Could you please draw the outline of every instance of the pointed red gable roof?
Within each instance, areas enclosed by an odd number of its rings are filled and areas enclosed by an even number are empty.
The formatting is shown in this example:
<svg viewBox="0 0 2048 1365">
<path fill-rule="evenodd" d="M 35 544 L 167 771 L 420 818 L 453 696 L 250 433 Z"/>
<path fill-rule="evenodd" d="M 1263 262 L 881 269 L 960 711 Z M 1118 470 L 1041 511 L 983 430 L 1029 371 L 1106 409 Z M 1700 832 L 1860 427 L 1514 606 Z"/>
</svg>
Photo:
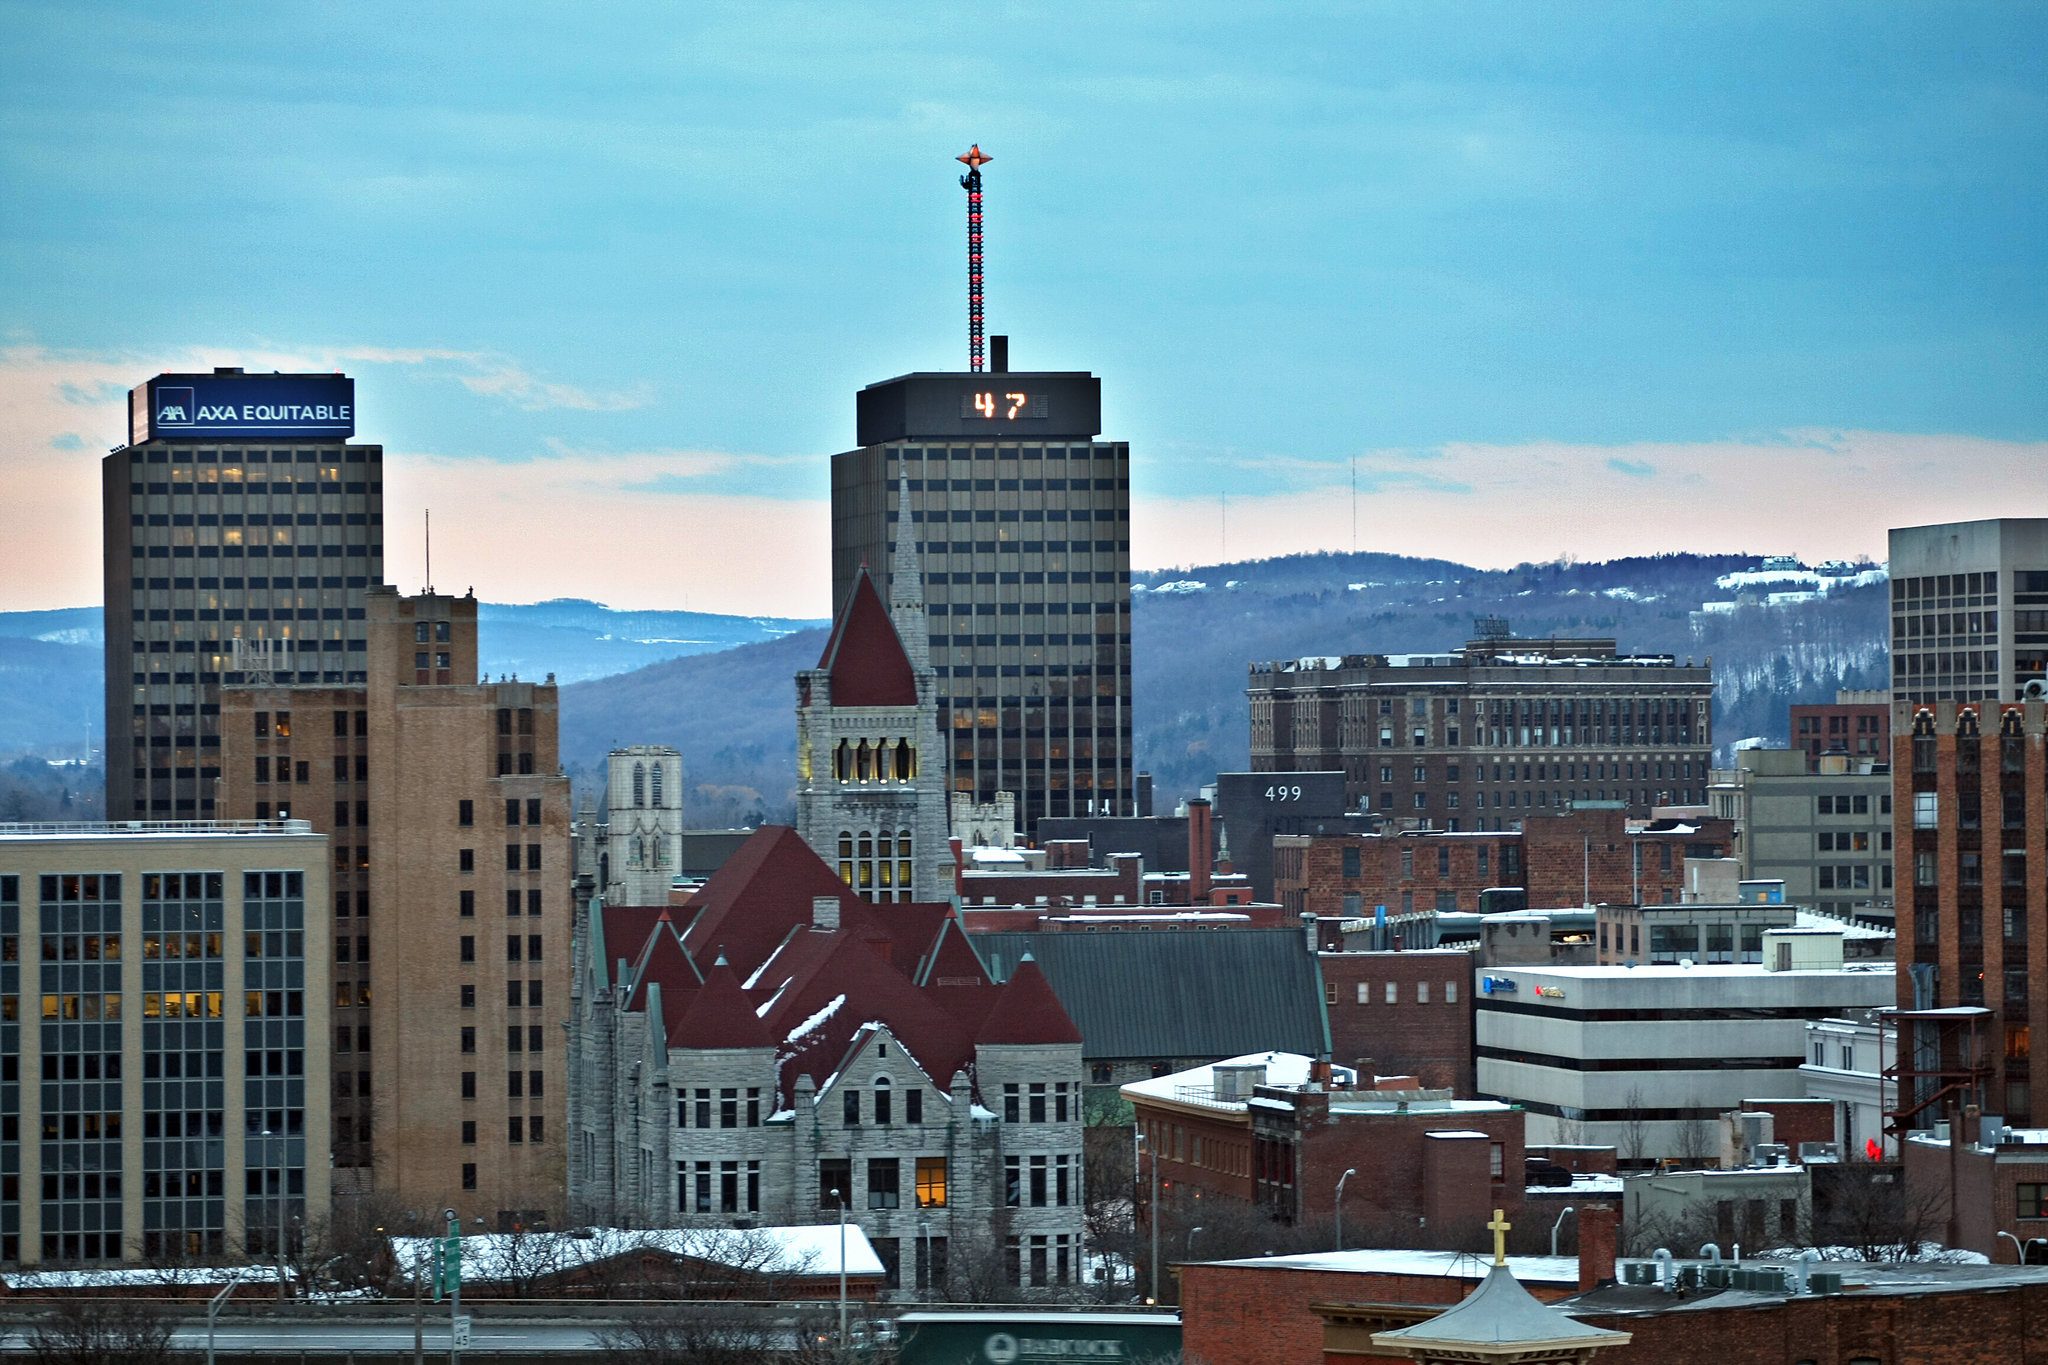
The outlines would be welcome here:
<svg viewBox="0 0 2048 1365">
<path fill-rule="evenodd" d="M 1018 965 L 997 1002 L 977 1030 L 975 1042 L 992 1044 L 1080 1044 L 1083 1039 L 1037 964 L 1028 954 Z"/>
<path fill-rule="evenodd" d="M 649 984 L 659 983 L 666 1003 L 671 1008 L 679 1008 L 688 994 L 699 987 L 699 974 L 684 945 L 676 933 L 669 914 L 663 909 L 631 968 L 632 991 L 626 1006 L 630 1011 L 644 1008 Z"/>
<path fill-rule="evenodd" d="M 698 1049 L 767 1048 L 775 1041 L 743 991 L 739 978 L 722 957 L 706 973 L 702 987 L 695 992 L 694 998 L 670 1030 L 668 1041 L 671 1047 Z"/>
<path fill-rule="evenodd" d="M 915 706 L 918 700 L 915 674 L 899 636 L 865 564 L 857 574 L 850 596 L 839 614 L 817 667 L 830 673 L 833 704 L 849 706 Z"/>
</svg>

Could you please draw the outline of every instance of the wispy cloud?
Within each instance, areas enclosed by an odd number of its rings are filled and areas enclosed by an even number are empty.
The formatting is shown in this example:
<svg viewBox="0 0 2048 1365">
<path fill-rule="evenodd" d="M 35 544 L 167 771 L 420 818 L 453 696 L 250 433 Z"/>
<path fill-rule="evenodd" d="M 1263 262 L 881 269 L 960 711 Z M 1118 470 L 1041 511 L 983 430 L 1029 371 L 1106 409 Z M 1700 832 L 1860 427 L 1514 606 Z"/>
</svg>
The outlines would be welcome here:
<svg viewBox="0 0 2048 1365">
<path fill-rule="evenodd" d="M 1620 457 L 1610 457 L 1606 462 L 1607 467 L 1615 472 L 1634 478 L 1651 478 L 1655 473 L 1655 467 L 1644 461 L 1627 459 Z"/>
</svg>

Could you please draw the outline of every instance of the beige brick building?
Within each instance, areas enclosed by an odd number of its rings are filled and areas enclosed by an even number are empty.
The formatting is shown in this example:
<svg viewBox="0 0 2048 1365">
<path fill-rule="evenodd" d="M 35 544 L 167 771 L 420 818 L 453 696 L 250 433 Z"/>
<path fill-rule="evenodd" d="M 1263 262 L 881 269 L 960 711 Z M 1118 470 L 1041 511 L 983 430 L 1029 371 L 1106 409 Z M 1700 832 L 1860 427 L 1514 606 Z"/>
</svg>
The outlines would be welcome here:
<svg viewBox="0 0 2048 1365">
<path fill-rule="evenodd" d="M 246 686 L 223 689 L 221 808 L 247 817 L 287 813 L 331 834 L 335 972 L 333 990 L 334 1151 L 338 1194 L 374 1194 L 414 1208 L 451 1207 L 501 1226 L 559 1216 L 564 1194 L 562 1023 L 569 998 L 569 789 L 557 753 L 557 693 L 553 682 L 478 682 L 476 599 L 429 594 L 409 598 L 383 586 L 367 593 L 368 680 L 362 687 Z"/>
<path fill-rule="evenodd" d="M 328 1012 L 327 840 L 302 822 L 0 825 L 0 1251 L 0 1264 L 73 1264 L 180 1260 L 266 1253 L 328 1210 Z"/>
</svg>

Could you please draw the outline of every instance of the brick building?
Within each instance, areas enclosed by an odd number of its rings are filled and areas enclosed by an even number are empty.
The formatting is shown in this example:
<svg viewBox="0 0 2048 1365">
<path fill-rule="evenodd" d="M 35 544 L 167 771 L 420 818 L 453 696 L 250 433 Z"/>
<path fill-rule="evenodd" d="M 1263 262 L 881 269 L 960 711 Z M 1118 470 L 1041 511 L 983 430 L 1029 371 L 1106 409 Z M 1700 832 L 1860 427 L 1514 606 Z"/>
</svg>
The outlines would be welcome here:
<svg viewBox="0 0 2048 1365">
<path fill-rule="evenodd" d="M 1499 1102 L 1451 1100 L 1443 1091 L 1358 1089 L 1358 1074 L 1296 1054 L 1274 1052 L 1247 1056 L 1123 1086 L 1161 1182 L 1187 1197 L 1194 1192 L 1250 1203 L 1284 1224 L 1320 1224 L 1330 1218 L 1340 1178 L 1348 1168 L 1358 1174 L 1344 1181 L 1344 1219 L 1354 1230 L 1437 1241 L 1476 1230 L 1493 1208 L 1520 1209 L 1525 1165 L 1523 1114 Z"/>
<path fill-rule="evenodd" d="M 1966 1097 L 2019 1126 L 2048 1125 L 2048 1048 L 2033 1056 L 2030 1036 L 2038 1029 L 2048 1033 L 2048 755 L 2043 752 L 2048 716 L 2041 701 L 1975 704 L 1939 701 L 1926 704 L 1902 702 L 1894 731 L 1893 793 L 1899 970 L 1897 1002 L 1902 1010 L 1982 1006 L 1988 1013 L 1983 1075 L 1970 1079 Z M 1931 1076 L 1916 1085 L 1901 1079 L 1900 1103 L 1913 1111 L 1932 1098 L 1939 1083 Z M 1901 1041 L 1902 1063 L 1915 1054 Z M 1920 1123 L 1939 1116 L 1926 1110 Z"/>
<path fill-rule="evenodd" d="M 478 683 L 477 600 L 432 594 L 408 597 L 382 585 L 367 592 L 368 681 L 347 687 L 254 681 L 222 689 L 222 810 L 235 818 L 303 818 L 330 837 L 333 920 L 333 1133 L 337 1195 L 378 1193 L 420 1208 L 451 1207 L 504 1224 L 558 1217 L 563 1205 L 564 1071 L 559 1029 L 569 984 L 569 785 L 557 758 L 557 691 L 552 681 Z"/>
<path fill-rule="evenodd" d="M 876 1248 L 889 1288 L 944 1289 L 953 1259 L 999 1258 L 1010 1284 L 1051 1289 L 1082 1278 L 1082 1038 L 1034 962 L 1026 957 L 995 985 L 946 904 L 864 901 L 789 828 L 765 827 L 711 877 L 680 933 L 666 908 L 579 906 L 577 991 L 571 1005 L 572 1103 L 571 1202 L 580 1218 L 654 1227 L 686 1218 L 729 1226 L 828 1220 L 843 1206 Z"/>
<path fill-rule="evenodd" d="M 1909 1199 L 1928 1201 L 1943 1221 L 1946 1245 L 1982 1254 L 1995 1262 L 2019 1260 L 2023 1248 L 2027 1263 L 2048 1265 L 2048 1129 L 2013 1127 L 1996 1117 L 1964 1113 L 1953 1115 L 1945 1138 L 1932 1132 L 1915 1132 L 1899 1145 Z"/>
<path fill-rule="evenodd" d="M 1810 1362 L 1814 1365 L 2037 1365 L 2044 1360 L 2042 1323 L 2048 1320 L 2048 1267 L 1901 1264 L 1834 1261 L 1803 1272 L 1794 1264 L 1746 1259 L 1740 1267 L 1691 1261 L 1673 1263 L 1670 1284 L 1614 1282 L 1651 1263 L 1614 1261 L 1610 1232 L 1603 1265 L 1592 1238 L 1582 1238 L 1582 1259 L 1511 1255 L 1507 1268 L 1531 1295 L 1588 1327 L 1627 1332 L 1631 1340 L 1599 1351 L 1597 1365 L 1720 1365 L 1752 1361 Z M 1181 1266 L 1185 1356 L 1212 1365 L 1262 1365 L 1269 1360 L 1396 1363 L 1404 1358 L 1372 1344 L 1372 1335 L 1424 1322 L 1471 1294 L 1487 1268 L 1481 1255 L 1387 1250 L 1269 1258 Z M 1737 1271 L 1753 1278 L 1737 1288 Z"/>
<path fill-rule="evenodd" d="M 1612 639 L 1513 640 L 1501 629 L 1445 655 L 1352 655 L 1251 665 L 1249 681 L 1251 765 L 1255 772 L 1342 771 L 1348 807 L 1450 831 L 1515 829 L 1533 815 L 1588 801 L 1616 801 L 1640 817 L 1657 805 L 1703 802 L 1711 747 L 1711 665 L 1680 664 L 1671 655 L 1623 656 Z"/>
<path fill-rule="evenodd" d="M 1479 911 L 1482 891 L 1505 887 L 1524 888 L 1524 904 L 1540 907 L 1609 903 L 1661 903 L 1681 900 L 1686 858 L 1725 858 L 1735 842 L 1732 823 L 1715 818 L 1632 820 L 1620 804 L 1593 802 L 1527 819 L 1519 830 L 1461 833 L 1423 831 L 1279 837 L 1275 841 L 1275 884 L 1282 904 L 1292 911 L 1330 919 L 1369 916 L 1381 905 L 1392 915 L 1426 911 Z"/>
<path fill-rule="evenodd" d="M 1806 755 L 1808 771 L 1819 771 L 1819 761 L 1829 754 L 1844 754 L 1852 760 L 1888 762 L 1890 751 L 1890 698 L 1887 690 L 1839 690 L 1834 703 L 1794 704 L 1789 709 L 1790 746 Z"/>
<path fill-rule="evenodd" d="M 1447 1089 L 1459 1097 L 1473 1094 L 1473 954 L 1462 949 L 1385 952 L 1323 952 L 1320 957 L 1333 1058 L 1345 1065 L 1379 1075 L 1414 1075 L 1425 1087 Z"/>
</svg>

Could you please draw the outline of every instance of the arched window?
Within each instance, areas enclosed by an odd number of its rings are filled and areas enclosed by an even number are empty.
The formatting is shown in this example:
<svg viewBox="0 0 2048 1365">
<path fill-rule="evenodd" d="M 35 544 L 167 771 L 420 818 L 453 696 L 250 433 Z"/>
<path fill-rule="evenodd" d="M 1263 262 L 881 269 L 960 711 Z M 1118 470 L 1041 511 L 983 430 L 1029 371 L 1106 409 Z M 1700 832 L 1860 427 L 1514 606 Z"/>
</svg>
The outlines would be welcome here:
<svg viewBox="0 0 2048 1365">
<path fill-rule="evenodd" d="M 893 1114 L 891 1080 L 887 1077 L 879 1077 L 875 1079 L 873 1099 L 874 1121 L 877 1125 L 889 1125 L 893 1120 Z"/>
<path fill-rule="evenodd" d="M 650 784 L 651 804 L 658 809 L 663 805 L 663 765 L 657 761 L 652 767 L 650 778 Z"/>
<path fill-rule="evenodd" d="M 855 751 L 855 770 L 856 780 L 863 783 L 870 781 L 872 777 L 873 761 L 873 752 L 866 739 L 861 739 Z"/>
<path fill-rule="evenodd" d="M 2009 708 L 2002 711 L 2000 721 L 2000 733 L 2002 737 L 2017 738 L 2023 736 L 2023 713 L 2017 708 Z"/>
<path fill-rule="evenodd" d="M 835 747 L 833 775 L 836 781 L 845 782 L 850 778 L 850 750 L 848 742 L 843 739 Z"/>
<path fill-rule="evenodd" d="M 632 805 L 637 808 L 644 807 L 646 803 L 645 796 L 646 770 L 644 763 L 636 762 L 634 766 L 632 780 Z"/>
<path fill-rule="evenodd" d="M 1980 735 L 1979 713 L 1974 707 L 1965 707 L 1957 715 L 1957 733 L 1959 737 L 1976 738 Z"/>
<path fill-rule="evenodd" d="M 1935 733 L 1935 721 L 1931 709 L 1923 707 L 1916 710 L 1912 724 L 1912 732 L 1915 737 L 1933 737 Z"/>
<path fill-rule="evenodd" d="M 898 781 L 911 781 L 915 775 L 915 752 L 908 740 L 899 740 L 895 748 L 895 776 Z"/>
</svg>

